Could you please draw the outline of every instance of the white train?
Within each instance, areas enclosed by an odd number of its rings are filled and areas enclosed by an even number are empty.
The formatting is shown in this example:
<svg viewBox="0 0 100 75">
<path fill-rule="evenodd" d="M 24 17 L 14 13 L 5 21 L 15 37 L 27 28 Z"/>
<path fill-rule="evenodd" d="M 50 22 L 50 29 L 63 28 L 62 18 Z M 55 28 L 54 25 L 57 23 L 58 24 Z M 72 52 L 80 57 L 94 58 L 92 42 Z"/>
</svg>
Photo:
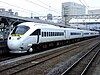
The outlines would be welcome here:
<svg viewBox="0 0 100 75">
<path fill-rule="evenodd" d="M 60 45 L 61 44 L 66 42 L 71 39 L 81 39 L 87 37 L 98 36 L 99 34 L 99 32 L 95 31 L 83 30 L 77 29 L 67 28 L 63 28 L 52 25 L 38 23 L 30 22 L 24 22 L 26 23 L 22 23 L 16 26 L 11 32 L 8 38 L 7 44 L 10 50 L 10 53 L 20 53 L 31 52 L 35 50 L 37 48 L 44 48 L 48 46 Z"/>
</svg>

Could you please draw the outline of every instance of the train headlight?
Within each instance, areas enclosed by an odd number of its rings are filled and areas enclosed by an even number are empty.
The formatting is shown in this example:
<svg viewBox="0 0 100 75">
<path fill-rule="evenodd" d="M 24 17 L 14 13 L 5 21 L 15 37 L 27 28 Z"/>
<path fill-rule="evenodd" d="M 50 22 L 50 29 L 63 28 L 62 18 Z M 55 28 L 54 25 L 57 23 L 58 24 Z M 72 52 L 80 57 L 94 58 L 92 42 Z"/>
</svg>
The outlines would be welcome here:
<svg viewBox="0 0 100 75">
<path fill-rule="evenodd" d="M 9 37 L 9 39 L 10 41 L 11 37 Z"/>
<path fill-rule="evenodd" d="M 25 49 L 22 47 L 20 47 L 20 49 Z"/>
</svg>

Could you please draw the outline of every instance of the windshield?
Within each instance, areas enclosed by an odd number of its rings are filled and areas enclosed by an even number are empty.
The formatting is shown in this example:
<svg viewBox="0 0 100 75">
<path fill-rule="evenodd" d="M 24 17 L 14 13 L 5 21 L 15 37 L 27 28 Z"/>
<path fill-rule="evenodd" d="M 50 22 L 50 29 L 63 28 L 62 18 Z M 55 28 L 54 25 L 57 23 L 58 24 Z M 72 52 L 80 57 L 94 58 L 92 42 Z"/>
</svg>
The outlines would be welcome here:
<svg viewBox="0 0 100 75">
<path fill-rule="evenodd" d="M 27 26 L 23 26 L 25 25 L 21 26 L 16 26 L 14 30 L 13 30 L 11 34 L 25 34 L 30 28 Z"/>
</svg>

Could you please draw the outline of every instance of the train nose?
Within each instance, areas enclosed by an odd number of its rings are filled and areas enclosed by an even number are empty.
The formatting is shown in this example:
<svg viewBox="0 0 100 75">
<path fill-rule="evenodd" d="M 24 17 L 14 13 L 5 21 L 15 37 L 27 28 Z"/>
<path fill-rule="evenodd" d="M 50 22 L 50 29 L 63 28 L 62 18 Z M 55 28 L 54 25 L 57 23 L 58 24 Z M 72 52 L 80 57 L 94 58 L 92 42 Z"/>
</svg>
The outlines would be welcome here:
<svg viewBox="0 0 100 75">
<path fill-rule="evenodd" d="M 20 42 L 18 41 L 9 41 L 7 42 L 9 49 L 14 50 L 18 50 L 20 46 Z"/>
<path fill-rule="evenodd" d="M 10 53 L 24 53 L 28 51 L 26 50 L 27 48 L 26 49 L 27 46 L 23 44 L 20 40 L 8 40 L 7 43 L 10 50 Z"/>
</svg>

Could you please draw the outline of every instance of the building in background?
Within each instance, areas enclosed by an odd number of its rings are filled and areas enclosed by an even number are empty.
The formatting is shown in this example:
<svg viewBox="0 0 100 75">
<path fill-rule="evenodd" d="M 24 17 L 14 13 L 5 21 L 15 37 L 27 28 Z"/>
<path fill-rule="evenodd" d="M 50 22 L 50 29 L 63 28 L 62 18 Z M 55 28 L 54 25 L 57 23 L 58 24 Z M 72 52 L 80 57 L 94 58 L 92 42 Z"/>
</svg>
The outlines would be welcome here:
<svg viewBox="0 0 100 75">
<path fill-rule="evenodd" d="M 71 2 L 64 2 L 66 3 L 62 3 L 62 17 L 63 23 L 67 22 L 65 20 L 69 20 L 71 18 L 69 17 L 68 17 L 65 19 L 65 16 L 76 15 L 85 15 L 86 13 L 86 7 L 83 5 L 77 3 Z"/>
<path fill-rule="evenodd" d="M 18 16 L 18 12 L 13 12 L 12 9 L 8 9 L 8 10 L 7 12 L 4 8 L 0 8 L 0 14 L 9 15 Z"/>
</svg>

